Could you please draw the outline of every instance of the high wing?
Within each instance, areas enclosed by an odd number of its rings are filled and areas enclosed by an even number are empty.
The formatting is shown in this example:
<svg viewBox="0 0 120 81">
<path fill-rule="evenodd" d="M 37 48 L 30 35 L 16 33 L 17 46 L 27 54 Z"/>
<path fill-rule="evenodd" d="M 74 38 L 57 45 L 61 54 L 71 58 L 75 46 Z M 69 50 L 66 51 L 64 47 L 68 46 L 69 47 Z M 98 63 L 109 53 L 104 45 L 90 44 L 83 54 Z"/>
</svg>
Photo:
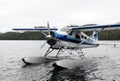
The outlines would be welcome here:
<svg viewBox="0 0 120 81">
<path fill-rule="evenodd" d="M 30 31 L 28 32 L 32 31 L 30 32 L 37 31 L 48 32 L 48 28 L 14 28 L 11 30 L 20 31 Z M 57 30 L 57 28 L 50 28 L 50 30 Z"/>
<path fill-rule="evenodd" d="M 81 26 L 73 26 L 67 27 L 68 32 L 69 30 L 76 31 L 100 31 L 109 30 L 113 30 L 120 29 L 120 24 L 112 24 L 108 25 L 95 25 Z M 42 28 L 14 28 L 11 30 L 20 31 L 30 31 L 28 32 L 33 31 L 31 32 L 35 31 L 48 32 L 48 28 L 46 27 Z M 56 28 L 50 28 L 50 30 L 59 30 Z M 63 30 L 62 29 L 62 31 L 63 31 Z M 65 30 L 64 29 L 64 31 L 65 31 Z"/>
<path fill-rule="evenodd" d="M 73 31 L 100 31 L 109 30 L 113 30 L 120 29 L 120 24 L 112 24 L 110 25 L 98 25 L 84 26 L 72 26 L 71 29 Z"/>
</svg>

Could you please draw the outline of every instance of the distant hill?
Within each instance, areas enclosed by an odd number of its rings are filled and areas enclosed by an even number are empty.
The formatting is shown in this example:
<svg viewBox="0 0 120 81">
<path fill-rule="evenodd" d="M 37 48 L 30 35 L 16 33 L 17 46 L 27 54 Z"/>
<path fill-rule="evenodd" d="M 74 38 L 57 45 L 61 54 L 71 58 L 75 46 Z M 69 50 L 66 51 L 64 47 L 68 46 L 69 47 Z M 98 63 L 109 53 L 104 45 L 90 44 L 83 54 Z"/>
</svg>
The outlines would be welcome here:
<svg viewBox="0 0 120 81">
<path fill-rule="evenodd" d="M 44 40 L 45 38 L 45 36 L 40 32 L 26 32 L 22 33 L 16 32 L 8 32 L 4 33 L 0 33 L 0 40 Z M 120 40 L 120 30 L 112 30 L 108 31 L 103 31 L 99 32 L 99 40 Z M 92 32 L 87 32 L 87 34 L 92 34 Z"/>
</svg>

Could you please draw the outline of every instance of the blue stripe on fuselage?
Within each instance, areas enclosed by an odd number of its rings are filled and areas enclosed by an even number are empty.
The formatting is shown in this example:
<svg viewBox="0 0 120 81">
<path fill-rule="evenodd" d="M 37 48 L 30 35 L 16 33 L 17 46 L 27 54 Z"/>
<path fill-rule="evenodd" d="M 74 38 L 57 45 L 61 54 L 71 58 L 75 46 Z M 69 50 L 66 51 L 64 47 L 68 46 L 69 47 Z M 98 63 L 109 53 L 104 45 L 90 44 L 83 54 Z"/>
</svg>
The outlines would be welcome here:
<svg viewBox="0 0 120 81">
<path fill-rule="evenodd" d="M 73 36 L 67 35 L 59 34 L 55 31 L 53 31 L 55 35 L 56 38 L 61 40 L 64 41 L 75 43 L 80 43 L 82 40 L 71 37 Z M 96 45 L 91 43 L 85 42 L 81 43 L 83 44 L 87 45 L 85 44 L 90 45 Z"/>
</svg>

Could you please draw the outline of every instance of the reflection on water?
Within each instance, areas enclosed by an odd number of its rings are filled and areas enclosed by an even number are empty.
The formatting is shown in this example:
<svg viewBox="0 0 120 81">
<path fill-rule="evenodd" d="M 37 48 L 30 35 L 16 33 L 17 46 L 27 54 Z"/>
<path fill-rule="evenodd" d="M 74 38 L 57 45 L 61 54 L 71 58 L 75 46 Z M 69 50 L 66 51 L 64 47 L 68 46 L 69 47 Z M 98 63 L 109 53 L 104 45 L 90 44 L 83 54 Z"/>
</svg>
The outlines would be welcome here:
<svg viewBox="0 0 120 81">
<path fill-rule="evenodd" d="M 66 81 L 64 80 L 69 81 L 74 81 L 72 80 L 77 81 L 87 81 L 86 78 L 87 73 L 86 72 L 83 68 L 78 68 L 80 67 L 72 69 L 68 70 L 70 69 L 66 69 L 59 71 L 54 71 L 53 70 L 52 75 L 49 80 L 50 81 Z"/>
<path fill-rule="evenodd" d="M 54 69 L 52 72 L 52 75 L 50 79 L 48 80 L 51 81 L 89 81 L 95 78 L 94 75 L 91 73 L 94 72 L 97 70 L 97 63 L 98 63 L 97 59 L 93 58 L 94 59 L 88 59 L 90 60 L 86 59 L 85 61 L 81 62 L 81 64 L 77 67 L 71 69 L 67 69 L 62 67 L 62 69 L 58 66 L 59 67 L 54 67 L 58 69 Z M 92 78 L 88 76 L 91 75 L 93 76 Z M 83 61 L 81 60 L 83 59 L 79 60 L 79 61 Z"/>
<path fill-rule="evenodd" d="M 96 62 L 92 62 L 92 61 L 88 63 L 92 63 L 90 64 L 81 66 L 71 69 L 62 69 L 61 71 L 61 69 L 58 71 L 59 70 L 55 71 L 57 70 L 52 70 L 51 73 L 52 74 L 48 80 L 49 81 L 119 81 L 120 79 L 120 73 L 119 75 L 120 69 L 120 63 L 118 67 L 115 62 L 109 58 L 107 57 L 97 57 L 95 58 L 94 56 L 93 60 L 94 58 Z"/>
<path fill-rule="evenodd" d="M 88 60 L 89 57 L 90 58 L 94 61 L 90 61 L 88 64 L 84 65 L 71 69 L 66 69 L 58 71 L 55 71 L 53 67 L 51 66 L 52 64 L 53 63 L 49 63 L 38 65 L 24 66 L 24 64 L 21 60 L 21 58 L 25 57 L 36 56 L 43 56 L 48 47 L 47 45 L 41 50 L 40 51 L 40 46 L 45 42 L 43 41 L 0 41 L 0 81 L 48 81 L 46 80 L 51 81 L 119 81 L 120 79 L 120 45 L 116 45 L 116 47 L 112 46 L 100 46 L 97 48 L 84 49 L 83 51 Z M 120 43 L 119 41 L 110 41 L 113 43 L 115 42 Z M 62 55 L 64 56 L 64 52 Z M 50 55 L 52 55 L 51 53 Z"/>
</svg>

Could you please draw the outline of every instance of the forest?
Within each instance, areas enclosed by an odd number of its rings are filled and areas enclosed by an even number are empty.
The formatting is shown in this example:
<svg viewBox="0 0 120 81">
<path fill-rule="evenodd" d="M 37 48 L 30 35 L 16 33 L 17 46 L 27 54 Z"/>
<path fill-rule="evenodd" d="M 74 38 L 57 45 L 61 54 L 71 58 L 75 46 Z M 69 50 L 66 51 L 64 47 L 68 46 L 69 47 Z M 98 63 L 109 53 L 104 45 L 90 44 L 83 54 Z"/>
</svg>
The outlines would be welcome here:
<svg viewBox="0 0 120 81">
<path fill-rule="evenodd" d="M 45 36 L 40 32 L 26 32 L 22 33 L 16 32 L 7 32 L 5 33 L 1 33 L 0 36 L 0 40 L 44 40 L 45 38 Z"/>
<path fill-rule="evenodd" d="M 26 32 L 22 33 L 16 32 L 7 32 L 5 33 L 0 33 L 0 40 L 45 40 L 45 36 L 40 32 Z M 120 30 L 112 30 L 108 31 L 103 31 L 99 32 L 99 40 L 120 40 Z M 91 34 L 91 32 L 87 32 L 87 34 Z"/>
</svg>

